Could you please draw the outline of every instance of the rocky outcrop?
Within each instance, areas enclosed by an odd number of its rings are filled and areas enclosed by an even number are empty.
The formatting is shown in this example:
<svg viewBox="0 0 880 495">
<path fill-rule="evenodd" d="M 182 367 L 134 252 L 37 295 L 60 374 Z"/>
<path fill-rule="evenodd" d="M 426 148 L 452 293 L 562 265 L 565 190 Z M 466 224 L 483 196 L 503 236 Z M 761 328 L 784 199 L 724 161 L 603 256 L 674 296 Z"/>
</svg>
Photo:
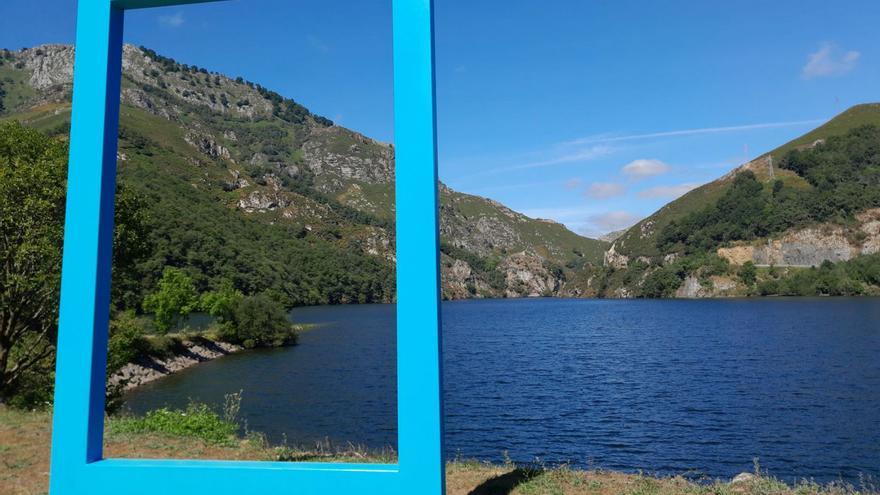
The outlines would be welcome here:
<svg viewBox="0 0 880 495">
<path fill-rule="evenodd" d="M 241 347 L 226 343 L 202 341 L 197 343 L 193 342 L 182 342 L 183 349 L 179 353 L 167 358 L 141 357 L 134 362 L 126 365 L 108 379 L 108 386 L 113 387 L 121 387 L 125 390 L 129 390 L 200 363 L 212 360 L 242 350 Z"/>
<path fill-rule="evenodd" d="M 393 166 L 394 151 L 392 146 L 374 140 L 340 127 L 335 126 L 323 128 L 314 128 L 307 141 L 303 144 L 302 149 L 305 165 L 320 179 L 319 184 L 324 192 L 334 192 L 344 187 L 346 181 L 358 181 L 370 183 L 389 184 L 393 182 L 394 175 Z"/>
<path fill-rule="evenodd" d="M 508 256 L 498 267 L 504 273 L 507 287 L 504 293 L 505 297 L 535 297 L 556 295 L 560 287 L 560 280 L 548 270 L 542 258 L 523 252 Z"/>
<path fill-rule="evenodd" d="M 218 159 L 231 160 L 231 155 L 228 149 L 220 144 L 210 135 L 197 132 L 189 132 L 184 137 L 185 141 L 202 153 L 211 158 Z"/>
<path fill-rule="evenodd" d="M 735 295 L 738 288 L 737 283 L 728 277 L 713 276 L 704 281 L 699 280 L 696 276 L 687 276 L 675 294 L 675 298 L 697 298 L 722 297 Z"/>
<path fill-rule="evenodd" d="M 31 71 L 29 83 L 34 89 L 42 91 L 57 85 L 71 85 L 73 77 L 74 48 L 70 46 L 60 45 L 43 45 L 39 47 L 26 50 L 22 53 L 24 60 L 25 68 Z"/>
<path fill-rule="evenodd" d="M 624 269 L 628 267 L 629 261 L 629 257 L 625 255 L 618 253 L 616 249 L 616 243 L 611 245 L 604 255 L 604 265 L 612 267 L 616 269 Z"/>
<path fill-rule="evenodd" d="M 835 262 L 847 261 L 860 255 L 866 255 L 880 252 L 880 209 L 872 209 L 857 215 L 858 225 L 854 227 L 828 224 L 790 231 L 777 238 L 769 239 L 760 245 L 744 244 L 718 249 L 717 254 L 735 265 L 741 265 L 749 261 L 759 266 L 798 267 L 820 266 L 825 261 Z"/>
</svg>

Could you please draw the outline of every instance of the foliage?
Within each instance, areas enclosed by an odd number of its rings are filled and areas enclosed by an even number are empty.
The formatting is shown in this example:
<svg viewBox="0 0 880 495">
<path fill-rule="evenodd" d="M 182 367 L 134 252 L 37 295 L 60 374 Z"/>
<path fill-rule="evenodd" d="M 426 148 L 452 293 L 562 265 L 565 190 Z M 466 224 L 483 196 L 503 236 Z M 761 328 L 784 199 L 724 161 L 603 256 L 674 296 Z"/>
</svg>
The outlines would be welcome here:
<svg viewBox="0 0 880 495">
<path fill-rule="evenodd" d="M 450 257 L 464 261 L 484 280 L 492 287 L 496 289 L 504 289 L 506 285 L 505 275 L 497 269 L 498 263 L 498 258 L 485 258 L 445 241 L 441 240 L 440 247 L 440 251 Z M 558 269 L 561 273 L 561 268 L 555 265 L 551 269 Z"/>
<path fill-rule="evenodd" d="M 144 337 L 145 331 L 132 310 L 118 313 L 110 323 L 108 352 L 107 373 L 109 377 L 139 356 L 146 353 L 150 346 Z"/>
<path fill-rule="evenodd" d="M 235 299 L 229 320 L 223 323 L 220 335 L 221 339 L 249 348 L 258 347 L 270 347 L 295 343 L 297 339 L 296 331 L 288 318 L 283 306 L 263 293 L 254 296 L 240 297 Z"/>
<path fill-rule="evenodd" d="M 65 146 L 17 123 L 0 124 L 0 235 L 0 256 L 3 260 L 3 269 L 0 281 L 0 394 L 6 395 L 26 371 L 41 364 L 52 356 L 57 322 L 57 299 L 60 273 L 64 193 L 64 164 L 66 152 Z"/>
<path fill-rule="evenodd" d="M 198 403 L 191 403 L 183 410 L 164 408 L 147 412 L 144 417 L 121 417 L 116 419 L 108 424 L 110 434 L 127 434 L 160 433 L 172 436 L 195 438 L 214 444 L 225 444 L 233 441 L 238 430 L 238 424 L 223 417 L 211 410 L 207 405 Z"/>
<path fill-rule="evenodd" d="M 780 168 L 794 172 L 805 179 L 813 187 L 805 188 L 788 187 L 781 181 L 775 181 L 767 191 L 750 170 L 737 174 L 732 185 L 716 203 L 668 224 L 658 238 L 658 247 L 664 252 L 683 251 L 687 253 L 708 251 L 728 242 L 756 239 L 814 222 L 835 221 L 848 222 L 858 211 L 880 206 L 880 126 L 870 125 L 853 129 L 844 135 L 831 137 L 809 149 L 790 151 L 779 164 Z"/>
<path fill-rule="evenodd" d="M 880 253 L 866 256 L 861 256 L 845 262 L 834 263 L 827 261 L 820 266 L 806 269 L 796 269 L 786 273 L 781 273 L 777 270 L 768 271 L 765 278 L 758 283 L 757 287 L 759 295 L 808 296 L 849 296 L 880 293 Z"/>
<path fill-rule="evenodd" d="M 48 378 L 54 365 L 54 346 L 57 328 L 57 313 L 66 186 L 66 164 L 67 150 L 65 144 L 14 122 L 0 124 L 0 256 L 5 262 L 0 279 L 0 395 L 9 396 L 19 393 L 46 395 L 51 384 Z M 113 265 L 118 285 L 114 284 L 113 300 L 135 279 L 135 267 L 144 251 L 144 218 L 139 197 L 123 187 L 118 187 L 116 197 Z"/>
<path fill-rule="evenodd" d="M 755 284 L 757 279 L 757 269 L 752 261 L 748 261 L 743 264 L 738 273 L 741 281 L 748 286 L 751 286 Z"/>
<path fill-rule="evenodd" d="M 217 319 L 221 324 L 233 320 L 235 310 L 244 296 L 241 292 L 234 288 L 232 282 L 228 280 L 221 281 L 219 290 L 204 293 L 200 296 L 199 303 L 199 308 L 210 315 Z"/>
<path fill-rule="evenodd" d="M 195 286 L 192 280 L 184 271 L 171 267 L 166 267 L 163 271 L 162 277 L 158 283 L 157 290 L 147 296 L 144 300 L 143 307 L 145 311 L 153 313 L 155 324 L 158 330 L 165 332 L 198 307 L 198 297 Z"/>
<path fill-rule="evenodd" d="M 708 282 L 708 277 L 727 274 L 730 269 L 728 261 L 714 254 L 701 254 L 683 257 L 652 271 L 646 276 L 641 288 L 640 297 L 651 298 L 662 298 L 673 297 L 688 275 L 696 276 Z"/>
</svg>

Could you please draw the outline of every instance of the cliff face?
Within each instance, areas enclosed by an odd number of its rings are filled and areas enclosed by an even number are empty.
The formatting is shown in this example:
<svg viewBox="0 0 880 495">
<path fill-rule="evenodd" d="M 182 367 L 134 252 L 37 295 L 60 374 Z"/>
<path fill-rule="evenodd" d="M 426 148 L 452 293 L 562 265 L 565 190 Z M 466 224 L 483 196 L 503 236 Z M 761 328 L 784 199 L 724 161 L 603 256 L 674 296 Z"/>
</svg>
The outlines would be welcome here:
<svg viewBox="0 0 880 495">
<path fill-rule="evenodd" d="M 127 175 L 126 162 L 148 156 L 149 166 L 160 174 L 171 174 L 192 184 L 199 194 L 210 196 L 250 221 L 301 227 L 306 234 L 394 264 L 394 147 L 336 125 L 260 85 L 173 61 L 147 49 L 126 45 L 123 51 L 123 79 L 121 98 L 120 174 Z M 558 223 L 531 219 L 489 199 L 460 193 L 440 184 L 443 294 L 446 298 L 569 295 L 578 293 L 567 280 L 583 267 L 600 265 L 606 243 L 577 236 Z M 69 120 L 73 59 L 72 46 L 46 45 L 31 49 L 0 52 L 0 75 L 15 81 L 6 85 L 6 116 L 17 116 L 30 125 L 61 134 Z M 174 169 L 163 154 L 173 150 L 186 166 Z M 126 180 L 149 180 L 128 175 Z"/>
<path fill-rule="evenodd" d="M 751 262 L 758 266 L 801 267 L 819 266 L 826 261 L 835 262 L 848 261 L 858 256 L 874 254 L 880 252 L 880 209 L 871 209 L 856 215 L 857 224 L 850 226 L 827 224 L 790 231 L 778 238 L 771 238 L 759 244 L 743 244 L 719 249 L 717 253 L 734 265 L 742 265 L 747 262 Z"/>
</svg>

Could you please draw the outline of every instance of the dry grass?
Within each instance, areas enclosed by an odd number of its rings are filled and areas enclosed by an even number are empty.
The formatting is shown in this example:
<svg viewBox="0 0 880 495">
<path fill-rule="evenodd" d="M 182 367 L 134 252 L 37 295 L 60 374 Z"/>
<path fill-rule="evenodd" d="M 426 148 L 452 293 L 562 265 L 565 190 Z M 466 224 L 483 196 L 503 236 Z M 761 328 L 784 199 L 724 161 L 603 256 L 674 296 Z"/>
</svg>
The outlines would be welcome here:
<svg viewBox="0 0 880 495">
<path fill-rule="evenodd" d="M 722 481 L 692 482 L 680 477 L 656 477 L 595 470 L 585 471 L 559 467 L 545 469 L 538 466 L 523 467 L 457 460 L 447 464 L 447 495 L 677 495 L 681 494 L 706 495 L 880 495 L 875 489 L 868 487 L 858 488 L 842 484 L 820 485 L 804 482 L 793 488 L 770 477 L 760 475 L 751 481 L 733 485 Z M 368 457 L 354 448 L 347 452 L 304 451 L 283 447 L 269 447 L 261 436 L 253 435 L 229 444 L 214 444 L 190 438 L 183 439 L 156 434 L 112 433 L 105 439 L 105 454 L 109 457 L 214 459 L 233 460 L 363 462 L 388 462 L 393 460 L 391 453 Z M 0 406 L 0 495 L 23 495 L 42 494 L 47 492 L 50 443 L 50 415 L 46 413 L 28 413 L 10 410 Z"/>
</svg>

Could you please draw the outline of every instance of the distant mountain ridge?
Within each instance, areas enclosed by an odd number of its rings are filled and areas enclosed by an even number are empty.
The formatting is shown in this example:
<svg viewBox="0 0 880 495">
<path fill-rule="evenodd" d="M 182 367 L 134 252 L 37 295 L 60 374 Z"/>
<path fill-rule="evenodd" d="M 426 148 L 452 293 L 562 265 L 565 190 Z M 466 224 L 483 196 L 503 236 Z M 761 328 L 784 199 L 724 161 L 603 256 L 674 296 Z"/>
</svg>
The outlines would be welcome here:
<svg viewBox="0 0 880 495">
<path fill-rule="evenodd" d="M 275 290 L 292 304 L 392 300 L 393 294 L 394 244 L 394 148 L 339 126 L 263 86 L 177 62 L 148 49 L 124 45 L 119 157 L 119 179 L 153 199 L 151 209 L 158 251 L 144 267 L 145 285 L 151 285 L 164 264 L 188 268 L 201 285 L 209 286 L 226 276 L 244 291 Z M 574 296 L 590 294 L 592 289 L 581 275 L 586 267 L 599 267 L 608 243 L 579 236 L 558 223 L 528 218 L 492 200 L 455 191 L 440 184 L 443 293 L 446 298 L 543 296 Z M 46 45 L 17 51 L 0 50 L 0 119 L 14 118 L 53 134 L 67 135 L 74 49 L 63 45 Z M 329 258 L 334 253 L 364 269 L 338 271 Z M 291 247 L 276 244 L 288 237 L 308 266 L 292 259 Z M 296 272 L 305 269 L 312 270 L 310 278 Z"/>
</svg>

